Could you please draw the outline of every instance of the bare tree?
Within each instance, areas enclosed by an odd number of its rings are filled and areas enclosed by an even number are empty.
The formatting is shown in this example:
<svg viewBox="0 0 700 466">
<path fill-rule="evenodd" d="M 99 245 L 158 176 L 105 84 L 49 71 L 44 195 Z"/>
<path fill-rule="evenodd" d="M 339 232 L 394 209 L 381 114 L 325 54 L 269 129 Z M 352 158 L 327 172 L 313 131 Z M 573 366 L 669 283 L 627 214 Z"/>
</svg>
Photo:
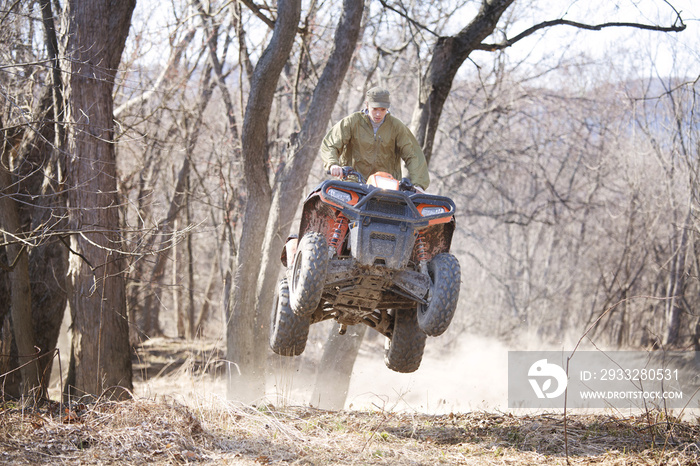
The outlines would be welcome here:
<svg viewBox="0 0 700 466">
<path fill-rule="evenodd" d="M 264 52 L 255 66 L 241 134 L 243 166 L 247 189 L 247 196 L 235 275 L 235 283 L 227 327 L 227 359 L 236 366 L 230 367 L 229 396 L 247 402 L 257 400 L 264 392 L 265 354 L 257 351 L 256 339 L 259 335 L 258 315 L 255 309 L 256 281 L 260 264 L 260 256 L 271 203 L 271 188 L 267 169 L 268 155 L 268 121 L 278 80 L 293 45 L 301 13 L 300 0 L 279 0 L 277 7 L 277 15 L 273 34 Z"/>
<path fill-rule="evenodd" d="M 677 78 L 654 79 L 641 89 L 630 88 L 628 97 L 635 107 L 635 121 L 660 166 L 663 177 L 657 186 L 662 187 L 668 203 L 668 244 L 656 248 L 657 259 L 660 263 L 659 290 L 663 297 L 661 320 L 665 325 L 665 329 L 659 330 L 658 341 L 670 348 L 687 348 L 693 335 L 697 316 L 692 309 L 690 294 L 696 294 L 695 265 L 694 256 L 698 255 L 694 248 L 698 231 L 694 224 L 694 212 L 697 207 L 697 176 L 698 137 L 696 125 L 697 104 L 695 85 L 681 81 Z M 669 123 L 659 125 L 659 120 Z"/>
<path fill-rule="evenodd" d="M 18 204 L 13 195 L 13 186 L 15 191 L 18 185 L 12 178 L 9 161 L 9 153 L 12 149 L 9 142 L 10 138 L 4 136 L 0 161 L 0 185 L 5 188 L 0 196 L 0 225 L 2 229 L 8 262 L 3 268 L 9 272 L 8 276 L 10 284 L 10 305 L 14 339 L 18 353 L 18 364 L 20 369 L 22 384 L 21 391 L 24 396 L 35 395 L 39 398 L 46 395 L 38 391 L 40 387 L 40 379 L 39 366 L 36 351 L 36 341 L 32 324 L 31 289 L 29 271 L 29 263 L 27 247 L 23 239 Z"/>
<path fill-rule="evenodd" d="M 10 196 L 4 199 L 17 207 L 19 235 L 28 258 L 28 269 L 30 297 L 21 300 L 23 304 L 31 305 L 31 334 L 25 335 L 7 331 L 3 333 L 3 345 L 7 352 L 16 355 L 15 343 L 33 342 L 29 352 L 37 359 L 40 386 L 35 394 L 40 397 L 46 396 L 57 340 L 66 302 L 65 272 L 67 268 L 67 249 L 56 233 L 65 229 L 65 199 L 58 181 L 64 170 L 58 155 L 63 146 L 62 113 L 62 87 L 58 59 L 56 30 L 50 3 L 13 5 L 3 17 L 2 41 L 8 45 L 4 50 L 15 50 L 25 34 L 32 34 L 35 8 L 40 8 L 39 14 L 44 30 L 44 51 L 27 47 L 3 60 L 8 66 L 20 69 L 26 66 L 35 71 L 31 73 L 32 79 L 4 79 L 4 102 L 10 102 L 3 112 L 11 123 L 3 130 L 5 149 L 9 147 L 9 137 L 15 141 L 9 151 L 5 151 L 5 168 L 12 171 L 6 174 L 14 181 L 4 186 Z M 3 373 L 9 373 L 9 379 L 20 364 L 16 356 L 3 358 Z M 28 64 L 42 62 L 45 52 L 50 62 L 49 74 Z M 13 391 L 10 384 L 5 384 L 5 394 L 19 396 L 19 391 Z M 17 104 L 23 101 L 30 102 L 26 107 Z M 6 245 L 12 250 L 15 240 Z M 6 277 L 0 272 L 0 282 Z M 1 300 L 10 303 L 10 297 Z"/>
<path fill-rule="evenodd" d="M 112 3 L 101 1 L 90 2 L 68 1 L 64 15 L 67 23 L 63 56 L 67 57 L 65 70 L 67 138 L 66 182 L 69 189 L 69 206 L 71 256 L 70 276 L 72 288 L 70 295 L 73 329 L 71 360 L 65 391 L 69 394 L 99 396 L 104 393 L 119 398 L 127 397 L 132 388 L 132 376 L 127 323 L 124 266 L 120 228 L 115 149 L 114 145 L 113 96 L 114 80 L 128 33 L 135 1 Z"/>
</svg>

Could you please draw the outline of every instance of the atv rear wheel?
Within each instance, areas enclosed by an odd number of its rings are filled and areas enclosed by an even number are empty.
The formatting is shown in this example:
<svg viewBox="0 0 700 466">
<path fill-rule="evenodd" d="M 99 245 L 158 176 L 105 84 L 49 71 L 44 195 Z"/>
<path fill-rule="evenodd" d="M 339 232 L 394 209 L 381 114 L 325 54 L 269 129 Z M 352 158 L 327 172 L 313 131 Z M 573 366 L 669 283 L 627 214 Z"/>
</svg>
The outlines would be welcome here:
<svg viewBox="0 0 700 466">
<path fill-rule="evenodd" d="M 427 306 L 419 303 L 417 315 L 418 323 L 422 331 L 429 336 L 439 336 L 446 331 L 456 311 L 460 288 L 461 272 L 459 262 L 453 254 L 443 253 L 435 256 L 428 264 L 428 271 L 431 281 L 431 288 Z"/>
<path fill-rule="evenodd" d="M 293 312 L 289 304 L 289 290 L 286 277 L 279 282 L 271 318 L 270 333 L 269 343 L 272 350 L 279 355 L 288 356 L 296 356 L 302 354 L 305 348 L 308 336 L 310 324 L 310 318 L 297 315 Z"/>
<path fill-rule="evenodd" d="M 394 321 L 392 337 L 385 340 L 385 353 L 384 357 L 385 363 L 388 368 L 397 372 L 406 373 L 414 372 L 419 368 L 423 354 L 427 337 L 419 328 L 415 309 L 407 309 L 405 310 L 394 310 Z"/>
<path fill-rule="evenodd" d="M 308 317 L 315 311 L 319 304 L 322 295 L 329 256 L 326 239 L 320 234 L 315 232 L 309 232 L 302 238 L 298 246 L 289 286 L 290 296 L 290 306 L 297 315 Z"/>
</svg>

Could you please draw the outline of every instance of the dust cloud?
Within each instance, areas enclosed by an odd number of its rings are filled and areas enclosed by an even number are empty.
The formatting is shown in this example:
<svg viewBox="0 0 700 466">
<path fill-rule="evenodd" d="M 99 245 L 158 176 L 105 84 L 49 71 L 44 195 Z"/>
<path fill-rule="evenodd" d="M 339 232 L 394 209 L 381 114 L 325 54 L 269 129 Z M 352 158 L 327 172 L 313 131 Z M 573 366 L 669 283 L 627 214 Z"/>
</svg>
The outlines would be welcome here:
<svg viewBox="0 0 700 466">
<path fill-rule="evenodd" d="M 347 409 L 383 409 L 393 411 L 419 412 L 429 414 L 446 414 L 453 412 L 507 410 L 507 378 L 508 348 L 497 340 L 466 334 L 460 337 L 455 347 L 446 352 L 430 346 L 437 340 L 428 339 L 426 351 L 419 369 L 412 374 L 400 374 L 387 369 L 384 364 L 382 352 L 361 352 L 354 367 L 345 407 Z"/>
<path fill-rule="evenodd" d="M 383 336 L 364 340 L 354 366 L 349 386 L 341 384 L 316 388 L 318 366 L 323 348 L 323 340 L 311 340 L 302 356 L 290 358 L 273 355 L 271 362 L 273 371 L 268 376 L 265 395 L 258 401 L 276 406 L 310 406 L 332 410 L 380 410 L 390 412 L 437 414 L 461 413 L 478 411 L 491 412 L 508 412 L 508 351 L 514 349 L 499 340 L 477 335 L 463 334 L 453 336 L 449 344 L 438 338 L 428 338 L 425 353 L 420 367 L 415 373 L 403 374 L 389 370 L 384 363 Z M 209 397 L 226 400 L 227 376 L 195 373 L 185 364 L 182 368 L 171 373 L 139 381 L 135 385 L 135 395 L 145 397 L 172 397 L 186 404 Z M 331 406 L 333 400 L 346 389 L 348 393 L 343 406 Z M 336 382 L 342 382 L 342 377 L 338 376 Z"/>
<path fill-rule="evenodd" d="M 275 373 L 268 381 L 267 398 L 275 405 L 303 405 L 332 410 L 384 410 L 392 412 L 409 412 L 431 414 L 443 414 L 478 411 L 508 411 L 508 351 L 513 349 L 498 340 L 482 336 L 462 334 L 447 345 L 438 338 L 428 338 L 424 355 L 420 368 L 411 374 L 398 373 L 386 368 L 384 361 L 383 337 L 365 339 L 353 368 L 349 386 L 344 386 L 342 377 L 338 376 L 336 384 L 330 383 L 314 391 L 322 342 L 309 343 L 305 353 L 300 358 L 279 358 Z M 347 389 L 346 401 L 342 407 L 334 404 L 338 396 Z"/>
</svg>

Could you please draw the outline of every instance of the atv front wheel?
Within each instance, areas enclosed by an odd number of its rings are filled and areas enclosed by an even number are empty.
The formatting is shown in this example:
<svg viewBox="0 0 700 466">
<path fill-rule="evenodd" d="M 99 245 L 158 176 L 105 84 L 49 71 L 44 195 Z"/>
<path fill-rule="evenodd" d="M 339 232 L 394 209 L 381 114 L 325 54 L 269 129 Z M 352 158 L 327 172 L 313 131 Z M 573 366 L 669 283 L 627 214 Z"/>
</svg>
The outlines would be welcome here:
<svg viewBox="0 0 700 466">
<path fill-rule="evenodd" d="M 298 246 L 289 287 L 291 308 L 298 315 L 308 317 L 316 310 L 322 295 L 329 256 L 326 239 L 320 234 L 315 232 L 309 232 L 302 238 Z"/>
<path fill-rule="evenodd" d="M 461 272 L 459 262 L 453 254 L 443 253 L 435 256 L 428 264 L 428 271 L 431 281 L 431 290 L 427 305 L 419 304 L 417 316 L 418 324 L 423 332 L 430 336 L 438 336 L 444 333 L 448 327 L 455 313 L 460 289 Z"/>
<path fill-rule="evenodd" d="M 272 350 L 279 355 L 288 356 L 296 356 L 302 354 L 305 348 L 308 336 L 310 324 L 310 318 L 299 316 L 294 313 L 289 305 L 289 290 L 286 277 L 285 279 L 280 280 L 271 317 L 270 334 L 269 343 Z"/>
<path fill-rule="evenodd" d="M 407 309 L 405 310 L 394 310 L 394 321 L 392 337 L 385 340 L 385 353 L 384 358 L 386 366 L 390 369 L 397 372 L 406 373 L 414 372 L 419 368 L 423 354 L 427 337 L 419 328 L 415 309 Z"/>
</svg>

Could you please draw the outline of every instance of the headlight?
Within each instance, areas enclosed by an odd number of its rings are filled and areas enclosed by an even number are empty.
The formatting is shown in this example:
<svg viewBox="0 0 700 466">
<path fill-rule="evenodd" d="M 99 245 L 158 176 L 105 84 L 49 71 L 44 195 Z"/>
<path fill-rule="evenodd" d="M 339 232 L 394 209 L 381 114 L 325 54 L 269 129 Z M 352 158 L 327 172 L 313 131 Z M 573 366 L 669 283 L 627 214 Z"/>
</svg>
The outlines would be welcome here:
<svg viewBox="0 0 700 466">
<path fill-rule="evenodd" d="M 352 200 L 352 196 L 350 193 L 333 188 L 329 188 L 326 192 L 328 196 L 332 197 L 346 203 L 348 203 Z"/>
<path fill-rule="evenodd" d="M 399 182 L 387 173 L 383 173 L 379 172 L 381 173 L 376 173 L 370 176 L 367 184 L 372 185 L 381 189 L 399 191 Z"/>
<path fill-rule="evenodd" d="M 442 214 L 446 212 L 446 210 L 444 207 L 436 206 L 426 206 L 421 209 L 421 215 L 425 217 L 426 216 L 430 216 L 435 215 Z"/>
</svg>

